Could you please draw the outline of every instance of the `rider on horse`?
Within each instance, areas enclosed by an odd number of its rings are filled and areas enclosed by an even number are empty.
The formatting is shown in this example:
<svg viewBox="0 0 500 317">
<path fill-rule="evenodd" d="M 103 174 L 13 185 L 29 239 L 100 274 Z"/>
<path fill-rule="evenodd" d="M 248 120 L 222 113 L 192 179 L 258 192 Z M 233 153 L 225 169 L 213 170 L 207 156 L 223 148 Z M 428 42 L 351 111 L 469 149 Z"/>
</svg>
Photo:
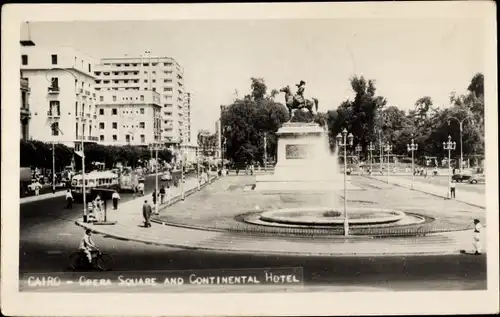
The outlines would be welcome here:
<svg viewBox="0 0 500 317">
<path fill-rule="evenodd" d="M 302 79 L 298 85 L 295 85 L 298 87 L 297 92 L 295 96 L 295 100 L 296 100 L 298 104 L 303 104 L 305 103 L 305 99 L 303 93 L 304 95 L 305 85 L 306 84 Z"/>
</svg>

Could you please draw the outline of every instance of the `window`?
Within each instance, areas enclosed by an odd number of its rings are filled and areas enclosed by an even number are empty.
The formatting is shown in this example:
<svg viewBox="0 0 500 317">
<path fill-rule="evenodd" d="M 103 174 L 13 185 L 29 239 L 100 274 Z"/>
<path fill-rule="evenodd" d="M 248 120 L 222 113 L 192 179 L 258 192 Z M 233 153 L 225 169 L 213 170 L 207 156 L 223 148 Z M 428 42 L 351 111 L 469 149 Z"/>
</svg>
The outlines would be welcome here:
<svg viewBox="0 0 500 317">
<path fill-rule="evenodd" d="M 144 108 L 140 108 L 140 114 L 145 114 L 145 109 Z"/>
<path fill-rule="evenodd" d="M 100 100 L 101 102 L 104 101 L 104 97 L 102 96 L 100 96 Z"/>
<path fill-rule="evenodd" d="M 53 65 L 57 65 L 58 61 L 58 56 L 56 54 L 52 54 L 51 57 L 52 66 Z"/>
<path fill-rule="evenodd" d="M 53 124 L 52 122 L 52 135 L 54 136 L 58 136 L 59 134 L 59 124 L 58 122 L 54 122 Z"/>
<path fill-rule="evenodd" d="M 154 87 L 151 89 L 156 92 L 156 88 Z"/>
<path fill-rule="evenodd" d="M 99 113 L 100 115 L 104 115 L 104 109 L 99 109 Z"/>
<path fill-rule="evenodd" d="M 100 122 L 99 124 L 99 128 L 101 129 L 105 129 L 105 123 L 104 122 Z"/>
<path fill-rule="evenodd" d="M 59 87 L 58 82 L 58 77 L 52 77 L 51 80 L 53 90 L 55 88 L 57 89 Z"/>
<path fill-rule="evenodd" d="M 76 122 L 75 127 L 75 138 L 78 139 L 78 133 L 79 129 L 78 122 Z"/>
<path fill-rule="evenodd" d="M 91 65 L 89 62 L 88 67 L 88 72 L 92 73 L 90 72 L 92 72 L 91 69 Z"/>
<path fill-rule="evenodd" d="M 76 101 L 75 104 L 75 116 L 78 116 L 78 101 Z"/>
<path fill-rule="evenodd" d="M 60 116 L 60 102 L 55 100 L 51 101 L 50 102 L 50 106 L 49 113 L 51 116 L 54 115 Z"/>
<path fill-rule="evenodd" d="M 127 75 L 128 75 L 128 72 L 125 72 L 122 74 Z"/>
<path fill-rule="evenodd" d="M 112 124 L 112 128 L 115 129 L 117 129 L 117 122 L 113 122 Z"/>
<path fill-rule="evenodd" d="M 113 135 L 113 137 L 112 135 L 113 141 L 117 141 L 117 135 Z"/>
<path fill-rule="evenodd" d="M 143 66 L 149 66 L 149 63 L 143 63 Z"/>
<path fill-rule="evenodd" d="M 144 83 L 148 83 L 148 80 L 144 80 Z"/>
<path fill-rule="evenodd" d="M 118 109 L 114 108 L 112 110 L 112 115 L 117 115 L 117 110 Z"/>
<path fill-rule="evenodd" d="M 126 135 L 126 142 L 130 142 L 130 135 Z"/>
<path fill-rule="evenodd" d="M 156 80 L 154 79 L 151 81 L 154 83 L 156 83 Z"/>
<path fill-rule="evenodd" d="M 28 65 L 28 55 L 22 55 L 22 65 Z"/>
<path fill-rule="evenodd" d="M 145 122 L 140 122 L 140 124 L 139 124 L 141 129 L 144 129 L 145 127 Z"/>
<path fill-rule="evenodd" d="M 141 143 L 145 143 L 145 135 L 140 135 Z"/>
<path fill-rule="evenodd" d="M 140 95 L 140 101 L 144 101 L 144 95 Z"/>
<path fill-rule="evenodd" d="M 100 141 L 104 141 L 104 135 L 100 135 Z"/>
</svg>

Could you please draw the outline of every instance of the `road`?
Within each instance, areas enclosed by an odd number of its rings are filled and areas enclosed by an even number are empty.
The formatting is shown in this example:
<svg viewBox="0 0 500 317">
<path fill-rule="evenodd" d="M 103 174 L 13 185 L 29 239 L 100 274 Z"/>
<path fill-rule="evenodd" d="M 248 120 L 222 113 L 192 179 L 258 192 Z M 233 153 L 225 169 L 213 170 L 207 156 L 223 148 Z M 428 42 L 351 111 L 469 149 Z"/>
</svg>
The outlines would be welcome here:
<svg viewBox="0 0 500 317">
<path fill-rule="evenodd" d="M 175 270 L 236 268 L 285 267 L 299 266 L 303 268 L 305 284 L 309 286 L 318 285 L 334 290 L 354 290 L 367 287 L 382 290 L 454 290 L 482 289 L 486 287 L 486 256 L 459 255 L 447 256 L 377 257 L 324 257 L 302 256 L 268 256 L 187 250 L 156 246 L 118 240 L 95 234 L 94 240 L 102 249 L 113 256 L 115 262 L 113 271 Z M 75 251 L 83 234 L 83 230 L 74 224 L 73 220 L 81 215 L 81 205 L 76 205 L 73 210 L 64 210 L 64 197 L 21 205 L 20 272 L 25 273 L 59 272 L 67 270 L 69 254 Z M 149 195 L 154 186 L 154 177 L 147 177 L 146 182 L 146 189 Z M 123 194 L 122 201 L 130 199 L 131 195 Z"/>
<path fill-rule="evenodd" d="M 457 192 L 462 191 L 472 192 L 479 193 L 485 193 L 485 184 L 469 184 L 467 181 L 462 183 L 456 183 L 456 188 Z M 448 176 L 437 176 L 435 177 L 431 176 L 427 178 L 420 176 L 415 176 L 414 180 L 420 182 L 425 183 L 429 183 L 444 186 L 444 187 L 448 186 Z M 411 176 L 391 176 L 394 177 L 403 177 L 411 180 Z"/>
</svg>

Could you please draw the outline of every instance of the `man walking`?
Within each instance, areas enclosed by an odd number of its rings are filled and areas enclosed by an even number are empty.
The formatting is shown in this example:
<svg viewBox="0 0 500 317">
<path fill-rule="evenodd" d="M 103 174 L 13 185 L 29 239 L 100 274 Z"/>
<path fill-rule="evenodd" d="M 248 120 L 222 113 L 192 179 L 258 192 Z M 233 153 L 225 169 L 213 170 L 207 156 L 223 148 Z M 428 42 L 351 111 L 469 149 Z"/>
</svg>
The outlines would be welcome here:
<svg viewBox="0 0 500 317">
<path fill-rule="evenodd" d="M 68 189 L 66 193 L 66 208 L 68 209 L 72 209 L 73 197 L 70 189 Z"/>
<path fill-rule="evenodd" d="M 147 200 L 145 200 L 143 205 L 143 209 L 144 225 L 147 228 L 151 227 L 150 218 L 152 213 L 152 209 L 150 204 L 149 204 Z"/>
<path fill-rule="evenodd" d="M 480 237 L 481 225 L 479 219 L 474 219 L 474 225 L 473 244 L 475 253 L 473 254 L 477 255 L 481 254 L 481 246 Z"/>
<path fill-rule="evenodd" d="M 118 205 L 118 201 L 121 199 L 117 191 L 115 190 L 112 195 L 113 209 L 116 210 L 117 210 Z"/>
<path fill-rule="evenodd" d="M 161 186 L 159 193 L 160 191 L 160 199 L 161 199 L 160 203 L 163 204 L 164 204 L 165 192 L 165 188 L 163 184 L 162 187 Z"/>
<path fill-rule="evenodd" d="M 451 180 L 450 185 L 450 195 L 452 199 L 455 199 L 455 192 L 456 184 L 455 180 Z"/>
</svg>

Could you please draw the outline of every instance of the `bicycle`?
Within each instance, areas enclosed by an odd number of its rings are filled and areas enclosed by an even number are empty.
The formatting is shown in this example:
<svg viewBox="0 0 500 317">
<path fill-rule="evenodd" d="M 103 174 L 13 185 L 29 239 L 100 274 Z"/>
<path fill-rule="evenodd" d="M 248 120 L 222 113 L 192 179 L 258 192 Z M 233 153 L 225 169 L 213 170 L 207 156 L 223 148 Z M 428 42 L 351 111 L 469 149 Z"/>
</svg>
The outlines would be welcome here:
<svg viewBox="0 0 500 317">
<path fill-rule="evenodd" d="M 106 271 L 111 270 L 114 261 L 111 255 L 104 253 L 99 250 L 92 250 L 91 253 L 92 261 L 90 265 L 89 263 L 86 254 L 81 250 L 73 252 L 69 257 L 70 261 L 70 267 L 72 270 L 85 269 L 91 269 L 96 268 L 102 271 Z"/>
</svg>

